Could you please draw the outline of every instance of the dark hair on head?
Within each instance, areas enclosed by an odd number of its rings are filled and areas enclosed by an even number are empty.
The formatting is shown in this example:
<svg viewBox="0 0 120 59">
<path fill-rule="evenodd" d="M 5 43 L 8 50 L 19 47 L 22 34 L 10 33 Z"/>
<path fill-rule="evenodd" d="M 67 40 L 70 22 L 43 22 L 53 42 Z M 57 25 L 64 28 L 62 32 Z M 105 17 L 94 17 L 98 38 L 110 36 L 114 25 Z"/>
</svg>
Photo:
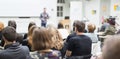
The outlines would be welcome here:
<svg viewBox="0 0 120 59">
<path fill-rule="evenodd" d="M 79 20 L 75 20 L 73 24 L 74 27 L 78 21 L 79 23 Z"/>
<path fill-rule="evenodd" d="M 16 27 L 16 22 L 13 20 L 9 20 L 8 22 L 8 26 L 14 27 L 16 30 L 17 25 Z"/>
<path fill-rule="evenodd" d="M 19 42 L 21 44 L 23 41 L 23 35 L 18 33 L 17 34 L 16 42 Z"/>
<path fill-rule="evenodd" d="M 42 8 L 45 9 L 46 9 L 46 7 Z"/>
<path fill-rule="evenodd" d="M 28 30 L 31 28 L 29 27 L 33 27 L 31 26 L 36 25 L 35 22 L 30 22 L 28 26 Z"/>
<path fill-rule="evenodd" d="M 85 23 L 81 21 L 77 21 L 75 25 L 76 28 L 78 32 L 84 32 L 85 28 Z"/>
<path fill-rule="evenodd" d="M 80 20 L 75 20 L 73 24 L 73 31 L 75 31 L 75 27 L 76 23 Z"/>
<path fill-rule="evenodd" d="M 63 28 L 64 28 L 64 27 L 62 23 L 58 23 L 58 29 Z"/>
<path fill-rule="evenodd" d="M 110 25 L 115 25 L 116 21 L 115 23 L 115 18 L 110 18 L 108 22 Z"/>
<path fill-rule="evenodd" d="M 2 36 L 8 41 L 12 42 L 16 40 L 16 32 L 15 28 L 11 27 L 12 26 L 8 26 L 4 28 L 2 32 Z"/>
<path fill-rule="evenodd" d="M 32 42 L 32 46 L 34 50 L 38 50 L 51 49 L 53 45 L 52 42 L 53 44 L 52 38 L 50 34 L 47 29 L 43 28 L 38 29 L 40 28 L 36 28 L 33 32 Z"/>
</svg>

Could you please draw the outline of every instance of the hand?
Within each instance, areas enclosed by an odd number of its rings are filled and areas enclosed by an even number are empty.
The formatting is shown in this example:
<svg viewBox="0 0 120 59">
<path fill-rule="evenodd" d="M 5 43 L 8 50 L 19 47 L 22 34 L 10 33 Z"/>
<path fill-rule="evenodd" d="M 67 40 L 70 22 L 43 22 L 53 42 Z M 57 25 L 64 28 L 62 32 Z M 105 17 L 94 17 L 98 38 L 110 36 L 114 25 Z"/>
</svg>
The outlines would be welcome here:
<svg viewBox="0 0 120 59">
<path fill-rule="evenodd" d="M 44 17 L 44 19 L 47 19 L 47 17 Z"/>
<path fill-rule="evenodd" d="M 71 56 L 72 52 L 67 50 L 66 52 L 66 56 Z"/>
</svg>

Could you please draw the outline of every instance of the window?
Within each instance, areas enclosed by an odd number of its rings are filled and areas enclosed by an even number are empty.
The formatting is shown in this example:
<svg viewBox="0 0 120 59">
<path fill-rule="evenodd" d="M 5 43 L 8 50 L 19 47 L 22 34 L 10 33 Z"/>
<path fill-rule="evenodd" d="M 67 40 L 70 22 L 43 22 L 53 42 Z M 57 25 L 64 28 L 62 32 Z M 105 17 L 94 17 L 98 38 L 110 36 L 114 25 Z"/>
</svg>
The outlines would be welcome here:
<svg viewBox="0 0 120 59">
<path fill-rule="evenodd" d="M 65 0 L 57 0 L 57 3 L 65 3 Z"/>
<path fill-rule="evenodd" d="M 63 6 L 57 6 L 57 17 L 63 17 Z"/>
</svg>

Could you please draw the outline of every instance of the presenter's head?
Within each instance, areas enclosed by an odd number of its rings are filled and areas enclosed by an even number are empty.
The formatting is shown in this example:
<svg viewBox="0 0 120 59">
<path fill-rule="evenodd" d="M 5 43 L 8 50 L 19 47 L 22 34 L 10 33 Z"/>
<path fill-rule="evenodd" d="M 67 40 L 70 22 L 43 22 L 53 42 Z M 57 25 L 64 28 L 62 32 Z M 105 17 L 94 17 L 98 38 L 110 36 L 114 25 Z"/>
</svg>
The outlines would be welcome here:
<svg viewBox="0 0 120 59">
<path fill-rule="evenodd" d="M 46 8 L 42 9 L 44 10 L 44 13 L 46 13 Z"/>
</svg>

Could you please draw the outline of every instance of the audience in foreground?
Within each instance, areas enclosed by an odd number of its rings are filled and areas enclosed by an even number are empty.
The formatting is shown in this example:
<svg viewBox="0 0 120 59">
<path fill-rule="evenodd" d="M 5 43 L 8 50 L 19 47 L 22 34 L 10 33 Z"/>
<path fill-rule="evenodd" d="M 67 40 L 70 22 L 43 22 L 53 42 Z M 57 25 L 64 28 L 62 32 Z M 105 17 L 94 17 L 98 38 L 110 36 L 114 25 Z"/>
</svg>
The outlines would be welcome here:
<svg viewBox="0 0 120 59">
<path fill-rule="evenodd" d="M 24 39 L 22 43 L 22 45 L 27 46 L 28 46 L 30 51 L 31 51 L 31 37 L 34 29 L 37 27 L 35 23 L 34 22 L 30 22 L 28 26 L 28 33 L 25 33 L 23 39 Z"/>
<path fill-rule="evenodd" d="M 34 29 L 38 27 L 35 25 L 34 25 L 31 27 L 30 28 L 28 32 L 27 43 L 28 41 L 27 46 L 28 46 L 30 51 L 32 51 L 32 47 L 31 49 L 32 43 L 32 39 L 33 31 L 36 30 Z"/>
<path fill-rule="evenodd" d="M 50 27 L 47 28 L 47 29 L 51 35 L 52 39 L 53 42 L 54 40 L 54 44 L 53 49 L 57 50 L 61 50 L 63 46 L 63 40 L 58 30 L 56 30 L 58 29 L 52 26 Z"/>
<path fill-rule="evenodd" d="M 85 23 L 82 22 L 78 20 L 75 21 L 73 25 L 74 31 L 74 32 L 67 37 L 67 40 L 63 41 L 64 38 L 61 38 L 64 36 L 66 37 L 62 32 L 66 33 L 60 29 L 63 29 L 63 25 L 61 24 L 57 24 L 61 27 L 57 29 L 51 26 L 50 26 L 46 28 L 40 28 L 36 26 L 34 22 L 31 22 L 28 27 L 29 30 L 28 31 L 27 35 L 24 36 L 24 39 L 26 39 L 26 46 L 21 46 L 24 45 L 23 42 L 24 41 L 23 38 L 22 34 L 16 33 L 16 22 L 14 20 L 10 20 L 8 23 L 8 26 L 4 28 L 3 24 L 0 21 L 0 33 L 2 41 L 4 41 L 4 43 L 3 45 L 5 49 L 4 50 L 0 50 L 0 59 L 31 59 L 32 56 L 32 59 L 60 59 L 64 57 L 64 55 L 66 59 L 90 59 L 91 55 L 91 48 L 93 52 L 94 51 L 92 54 L 93 54 L 93 57 L 96 56 L 96 50 L 99 50 L 97 49 L 92 49 L 93 44 L 95 47 L 98 40 L 97 36 L 94 32 L 94 31 L 96 28 L 97 27 L 93 24 L 88 24 L 88 33 L 85 33 Z M 106 39 L 103 47 L 102 54 L 96 57 L 96 59 L 118 59 L 120 58 L 119 54 L 119 45 L 120 45 L 119 35 L 115 35 L 117 36 L 112 36 Z M 106 27 L 104 35 L 114 35 L 116 31 L 115 26 L 115 21 L 113 20 L 109 20 L 110 25 L 107 27 Z M 29 54 L 29 50 L 30 48 L 31 52 L 31 57 Z M 27 45 L 28 47 L 26 47 Z M 61 36 L 62 34 L 62 37 Z M 28 48 L 29 47 L 29 49 Z"/>
<path fill-rule="evenodd" d="M 120 59 L 120 35 L 113 35 L 115 36 L 111 36 L 106 39 L 104 43 L 103 49 L 102 53 L 103 51 L 103 56 L 102 54 L 103 58 L 104 59 Z M 112 44 L 111 45 L 111 43 L 112 43 Z"/>
<path fill-rule="evenodd" d="M 31 21 L 28 26 L 28 32 L 32 26 L 35 25 L 36 25 L 36 23 Z M 25 33 L 24 35 L 24 39 L 27 39 L 28 35 L 28 33 Z"/>
<path fill-rule="evenodd" d="M 115 26 L 116 24 L 115 20 L 116 19 L 112 18 L 111 19 L 110 18 L 108 22 L 109 24 L 109 25 L 105 30 L 103 34 L 104 35 L 115 35 L 116 31 L 117 31 Z"/>
<path fill-rule="evenodd" d="M 76 58 L 81 59 L 79 58 L 84 59 L 89 59 L 91 56 L 91 51 L 92 43 L 91 39 L 87 36 L 83 34 L 85 29 L 85 24 L 83 22 L 79 21 L 77 21 L 75 25 L 75 28 L 76 36 L 71 38 L 70 39 L 68 42 L 68 48 L 67 46 L 66 56 L 69 58 L 73 58 L 74 59 Z"/>
<path fill-rule="evenodd" d="M 16 41 L 16 33 L 17 35 L 15 28 L 8 26 L 4 28 L 2 32 L 2 37 L 5 42 L 4 46 L 4 50 L 0 51 L 0 59 L 31 59 L 30 54 L 29 56 L 29 51 L 28 47 L 24 46 L 22 46 L 18 43 Z"/>
<path fill-rule="evenodd" d="M 15 20 L 9 20 L 8 22 L 8 26 L 9 26 L 13 27 L 16 31 L 17 25 L 16 23 Z M 5 44 L 4 40 L 1 40 L 1 46 L 3 46 Z"/>
<path fill-rule="evenodd" d="M 120 35 L 112 35 L 108 37 L 107 37 L 104 42 L 103 48 L 102 49 L 102 53 L 93 57 L 90 58 L 93 59 L 120 59 Z M 112 44 L 111 45 L 111 43 L 112 43 Z"/>
<path fill-rule="evenodd" d="M 32 48 L 37 52 L 31 53 L 31 55 L 33 59 L 61 59 L 61 53 L 57 50 L 52 50 L 52 49 L 54 46 L 54 41 L 52 41 L 52 37 L 51 34 L 47 29 L 43 28 L 37 28 L 33 31 L 32 42 Z"/>
</svg>

